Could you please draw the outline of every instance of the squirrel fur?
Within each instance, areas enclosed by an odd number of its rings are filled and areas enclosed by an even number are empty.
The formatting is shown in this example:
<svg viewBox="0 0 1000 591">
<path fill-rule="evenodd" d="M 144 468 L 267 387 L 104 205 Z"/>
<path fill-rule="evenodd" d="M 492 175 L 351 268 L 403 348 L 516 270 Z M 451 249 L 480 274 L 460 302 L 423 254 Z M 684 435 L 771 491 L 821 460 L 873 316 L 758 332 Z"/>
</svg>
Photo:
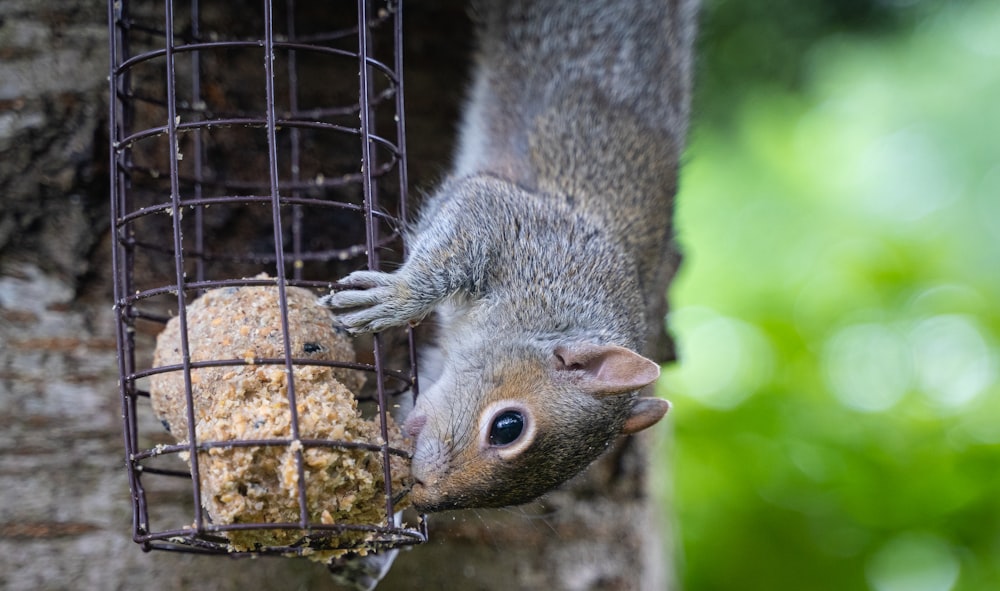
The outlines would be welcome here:
<svg viewBox="0 0 1000 591">
<path fill-rule="evenodd" d="M 672 239 L 671 217 L 679 157 L 686 136 L 695 12 L 694 0 L 487 0 L 473 3 L 479 34 L 474 77 L 462 123 L 454 171 L 430 197 L 408 237 L 409 253 L 395 272 L 357 271 L 344 278 L 323 302 L 338 313 L 338 321 L 355 334 L 416 322 L 436 310 L 439 327 L 436 346 L 441 375 L 421 393 L 403 427 L 415 440 L 411 502 L 423 511 L 520 504 L 540 496 L 583 470 L 620 435 L 635 433 L 659 421 L 670 407 L 666 401 L 637 393 L 659 376 L 659 365 L 648 358 L 663 327 L 666 285 L 673 270 L 667 259 Z"/>
</svg>

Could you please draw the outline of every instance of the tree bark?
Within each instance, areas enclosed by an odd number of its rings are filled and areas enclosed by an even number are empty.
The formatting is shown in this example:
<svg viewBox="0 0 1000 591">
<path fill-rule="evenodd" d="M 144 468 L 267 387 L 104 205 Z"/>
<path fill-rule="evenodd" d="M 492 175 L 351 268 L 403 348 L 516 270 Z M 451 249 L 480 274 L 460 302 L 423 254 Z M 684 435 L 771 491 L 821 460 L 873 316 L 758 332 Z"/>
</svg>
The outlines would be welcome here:
<svg viewBox="0 0 1000 591">
<path fill-rule="evenodd" d="M 5 0 L 0 9 L 0 369 L 0 587 L 12 590 L 71 589 L 334 589 L 325 567 L 302 559 L 235 559 L 157 551 L 145 553 L 129 537 L 131 513 L 125 468 L 112 311 L 106 121 L 108 68 L 106 6 L 92 0 Z M 571 485 L 528 507 L 431 515 L 429 543 L 403 552 L 380 589 L 473 589 L 632 590 L 665 589 L 672 570 L 664 543 L 667 530 L 648 491 L 648 442 L 635 438 L 626 440 Z M 470 46 L 469 25 L 461 2 L 441 0 L 407 4 L 407 108 L 411 178 L 416 189 L 428 189 L 447 167 L 455 119 L 462 96 Z"/>
</svg>

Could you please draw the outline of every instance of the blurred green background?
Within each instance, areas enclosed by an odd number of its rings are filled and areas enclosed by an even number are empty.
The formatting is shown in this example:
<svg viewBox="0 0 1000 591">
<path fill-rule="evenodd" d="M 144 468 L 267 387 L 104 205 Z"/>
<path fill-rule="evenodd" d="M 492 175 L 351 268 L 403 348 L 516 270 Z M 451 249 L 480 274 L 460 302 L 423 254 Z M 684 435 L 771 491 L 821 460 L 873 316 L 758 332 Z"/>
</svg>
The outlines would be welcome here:
<svg viewBox="0 0 1000 591">
<path fill-rule="evenodd" d="M 683 172 L 677 224 L 687 259 L 672 289 L 671 326 L 678 339 L 682 363 L 666 372 L 662 394 L 673 401 L 674 439 L 663 444 L 665 504 L 678 524 L 678 571 L 685 591 L 785 590 L 994 591 L 1000 588 L 1000 102 L 1000 1 L 945 2 L 873 0 L 705 0 L 693 130 Z"/>
</svg>

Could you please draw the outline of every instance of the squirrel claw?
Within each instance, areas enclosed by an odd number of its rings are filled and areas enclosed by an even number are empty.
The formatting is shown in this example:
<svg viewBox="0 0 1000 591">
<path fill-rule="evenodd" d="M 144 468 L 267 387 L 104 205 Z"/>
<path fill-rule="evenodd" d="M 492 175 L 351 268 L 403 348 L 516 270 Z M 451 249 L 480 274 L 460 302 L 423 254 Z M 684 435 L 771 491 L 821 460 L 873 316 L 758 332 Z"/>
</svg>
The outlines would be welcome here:
<svg viewBox="0 0 1000 591">
<path fill-rule="evenodd" d="M 401 323 L 393 318 L 383 316 L 381 312 L 377 307 L 339 316 L 339 320 L 347 327 L 348 332 L 354 335 L 379 332 L 391 327 L 400 325 Z"/>
<path fill-rule="evenodd" d="M 318 303 L 323 306 L 334 309 L 344 309 L 375 304 L 385 298 L 376 292 L 375 288 L 388 286 L 392 283 L 390 274 L 373 271 L 356 271 L 337 282 L 333 285 L 337 290 L 319 299 Z"/>
<path fill-rule="evenodd" d="M 336 322 L 350 333 L 355 335 L 363 333 L 376 332 L 395 326 L 404 325 L 425 315 L 427 308 L 418 301 L 405 281 L 397 273 L 393 274 L 369 271 L 356 271 L 337 283 L 336 287 L 345 288 L 320 298 L 319 303 L 338 312 Z"/>
<path fill-rule="evenodd" d="M 374 271 L 361 270 L 353 272 L 334 284 L 334 287 L 345 289 L 356 289 L 363 290 L 381 286 L 386 286 L 392 284 L 394 279 L 393 275 L 389 273 Z"/>
<path fill-rule="evenodd" d="M 372 306 L 378 304 L 391 298 L 393 289 L 384 287 L 374 288 L 354 290 L 348 290 L 335 292 L 321 298 L 319 303 L 323 306 L 337 310 L 348 309 L 366 306 Z"/>
</svg>

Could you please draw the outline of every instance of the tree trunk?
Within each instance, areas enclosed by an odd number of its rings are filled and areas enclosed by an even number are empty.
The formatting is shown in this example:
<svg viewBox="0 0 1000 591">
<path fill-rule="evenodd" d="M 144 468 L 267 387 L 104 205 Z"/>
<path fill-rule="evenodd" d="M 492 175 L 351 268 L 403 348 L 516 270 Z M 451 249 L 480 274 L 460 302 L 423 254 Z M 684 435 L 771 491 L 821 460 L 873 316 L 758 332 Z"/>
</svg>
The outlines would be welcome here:
<svg viewBox="0 0 1000 591">
<path fill-rule="evenodd" d="M 13 590 L 72 589 L 334 589 L 326 568 L 303 559 L 235 559 L 157 551 L 145 553 L 129 539 L 131 512 L 125 471 L 112 310 L 106 120 L 108 63 L 106 5 L 89 0 L 5 0 L 0 8 L 0 362 L 0 587 Z M 665 589 L 672 569 L 663 543 L 666 529 L 647 490 L 648 446 L 642 438 L 629 438 L 569 486 L 530 506 L 505 510 L 452 513 L 430 516 L 430 542 L 402 553 L 380 589 L 554 589 Z M 407 110 L 411 178 L 415 187 L 428 189 L 447 167 L 455 120 L 466 78 L 470 28 L 461 2 L 440 0 L 407 4 Z"/>
</svg>

